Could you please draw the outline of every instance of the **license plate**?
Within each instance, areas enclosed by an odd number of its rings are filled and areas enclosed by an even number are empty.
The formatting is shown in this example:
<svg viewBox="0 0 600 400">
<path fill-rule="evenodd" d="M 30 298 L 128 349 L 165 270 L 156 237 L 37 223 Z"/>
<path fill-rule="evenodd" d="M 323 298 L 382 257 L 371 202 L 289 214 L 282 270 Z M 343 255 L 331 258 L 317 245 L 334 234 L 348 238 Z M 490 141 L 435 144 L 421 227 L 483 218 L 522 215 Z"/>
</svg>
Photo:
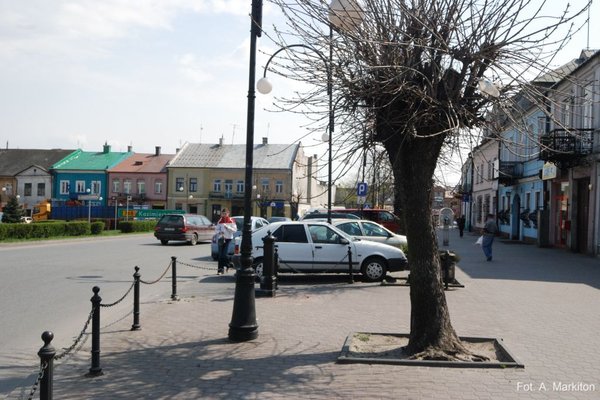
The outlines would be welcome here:
<svg viewBox="0 0 600 400">
<path fill-rule="evenodd" d="M 173 231 L 176 229 L 172 228 L 166 228 L 163 230 L 168 231 Z"/>
</svg>

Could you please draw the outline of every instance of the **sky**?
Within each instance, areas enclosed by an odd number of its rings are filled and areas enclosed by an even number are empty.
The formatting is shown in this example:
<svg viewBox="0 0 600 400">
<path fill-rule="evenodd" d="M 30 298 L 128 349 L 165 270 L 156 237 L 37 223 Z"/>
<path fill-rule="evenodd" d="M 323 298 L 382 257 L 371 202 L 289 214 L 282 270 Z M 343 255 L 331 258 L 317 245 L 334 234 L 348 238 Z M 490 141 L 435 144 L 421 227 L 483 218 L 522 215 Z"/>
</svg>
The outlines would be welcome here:
<svg viewBox="0 0 600 400">
<path fill-rule="evenodd" d="M 217 143 L 222 136 L 225 144 L 244 144 L 246 137 L 250 12 L 251 0 L 0 0 L 0 148 L 80 149 L 99 152 L 106 141 L 114 151 L 125 151 L 129 145 L 137 152 L 151 153 L 160 145 L 164 154 L 172 154 L 186 142 Z M 325 155 L 327 149 L 318 134 L 307 135 L 298 116 L 264 111 L 273 101 L 273 94 L 265 96 L 257 93 L 255 124 L 255 144 L 267 136 L 270 143 L 290 143 L 301 140 L 307 154 Z M 576 57 L 587 44 L 585 28 L 556 60 L 557 64 Z M 278 48 L 264 36 L 258 40 L 257 79 L 261 76 L 267 57 Z M 282 22 L 276 9 L 265 1 L 263 13 L 263 29 Z M 292 90 L 292 86 L 279 77 L 271 79 L 278 97 Z M 600 23 L 600 1 L 596 0 L 591 12 L 593 23 Z M 600 48 L 600 35 L 591 35 L 590 48 Z M 573 0 L 576 7 L 586 0 Z"/>
</svg>

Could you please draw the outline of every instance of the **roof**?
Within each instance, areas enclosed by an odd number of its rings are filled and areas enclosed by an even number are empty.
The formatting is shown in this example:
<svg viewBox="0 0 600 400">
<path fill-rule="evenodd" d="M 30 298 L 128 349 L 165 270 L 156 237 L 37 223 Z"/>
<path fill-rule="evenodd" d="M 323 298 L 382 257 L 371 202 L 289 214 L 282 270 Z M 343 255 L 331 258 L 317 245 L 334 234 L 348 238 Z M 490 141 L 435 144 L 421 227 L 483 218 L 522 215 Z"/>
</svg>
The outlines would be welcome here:
<svg viewBox="0 0 600 400">
<path fill-rule="evenodd" d="M 167 171 L 166 167 L 169 162 L 174 156 L 173 154 L 162 154 L 158 155 L 154 154 L 136 153 L 109 169 L 109 171 L 114 173 L 118 172 L 121 173 L 125 172 L 130 173 L 166 173 Z"/>
<path fill-rule="evenodd" d="M 47 171 L 56 163 L 75 151 L 67 149 L 51 149 L 47 150 L 39 149 L 0 149 L 0 175 L 9 176 L 14 176 L 32 166 L 36 166 Z"/>
<path fill-rule="evenodd" d="M 110 152 L 110 146 L 105 146 L 105 151 L 101 152 L 86 152 L 79 149 L 56 163 L 52 167 L 52 169 L 59 170 L 75 170 L 98 171 L 103 171 L 107 170 L 134 154 L 131 152 Z"/>
<path fill-rule="evenodd" d="M 554 84 L 561 81 L 585 64 L 592 58 L 600 54 L 600 50 L 586 49 L 581 52 L 579 58 L 574 59 L 563 65 L 534 79 L 533 83 L 549 83 Z"/>
<path fill-rule="evenodd" d="M 240 144 L 227 145 L 221 144 L 208 144 L 186 143 L 169 164 L 168 167 L 181 168 L 212 168 L 245 169 L 246 153 L 246 144 Z M 293 144 L 255 144 L 253 152 L 253 169 L 291 169 L 300 146 L 300 142 Z"/>
</svg>

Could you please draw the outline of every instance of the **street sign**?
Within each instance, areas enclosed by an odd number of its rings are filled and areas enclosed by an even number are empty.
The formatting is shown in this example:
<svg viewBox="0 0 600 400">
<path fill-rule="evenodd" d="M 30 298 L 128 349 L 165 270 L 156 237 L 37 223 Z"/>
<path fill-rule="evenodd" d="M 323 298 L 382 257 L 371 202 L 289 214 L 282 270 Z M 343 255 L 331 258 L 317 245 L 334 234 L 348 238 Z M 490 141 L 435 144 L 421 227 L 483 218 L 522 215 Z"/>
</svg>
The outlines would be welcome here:
<svg viewBox="0 0 600 400">
<path fill-rule="evenodd" d="M 367 183 L 363 182 L 357 184 L 357 196 L 365 196 L 367 195 L 368 187 Z"/>
<path fill-rule="evenodd" d="M 365 204 L 366 200 L 366 196 L 357 196 L 357 204 Z"/>
</svg>

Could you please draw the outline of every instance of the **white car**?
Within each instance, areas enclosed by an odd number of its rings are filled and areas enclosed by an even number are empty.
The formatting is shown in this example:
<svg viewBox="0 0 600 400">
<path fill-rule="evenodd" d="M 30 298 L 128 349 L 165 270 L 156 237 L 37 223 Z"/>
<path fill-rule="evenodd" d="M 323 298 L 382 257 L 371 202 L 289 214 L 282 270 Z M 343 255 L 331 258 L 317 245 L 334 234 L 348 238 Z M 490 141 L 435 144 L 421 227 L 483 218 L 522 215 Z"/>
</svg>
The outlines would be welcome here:
<svg viewBox="0 0 600 400">
<path fill-rule="evenodd" d="M 22 223 L 26 223 L 28 224 L 33 222 L 32 217 L 24 216 L 20 218 L 20 219 Z"/>
<path fill-rule="evenodd" d="M 364 240 L 373 241 L 390 245 L 401 249 L 403 246 L 407 245 L 407 240 L 406 236 L 393 233 L 393 232 L 381 225 L 375 222 L 367 220 L 332 220 L 332 224 L 349 235 Z"/>
<path fill-rule="evenodd" d="M 269 231 L 275 236 L 279 259 L 279 273 L 293 272 L 314 273 L 332 272 L 345 273 L 349 270 L 348 251 L 350 248 L 352 256 L 352 270 L 363 274 L 366 279 L 370 281 L 382 280 L 387 272 L 399 271 L 408 269 L 408 263 L 405 254 L 398 248 L 376 242 L 366 241 L 351 237 L 339 229 L 324 222 L 316 221 L 291 221 L 273 223 L 253 233 L 252 238 L 252 254 L 257 275 L 262 276 L 263 260 L 263 239 Z"/>
</svg>

